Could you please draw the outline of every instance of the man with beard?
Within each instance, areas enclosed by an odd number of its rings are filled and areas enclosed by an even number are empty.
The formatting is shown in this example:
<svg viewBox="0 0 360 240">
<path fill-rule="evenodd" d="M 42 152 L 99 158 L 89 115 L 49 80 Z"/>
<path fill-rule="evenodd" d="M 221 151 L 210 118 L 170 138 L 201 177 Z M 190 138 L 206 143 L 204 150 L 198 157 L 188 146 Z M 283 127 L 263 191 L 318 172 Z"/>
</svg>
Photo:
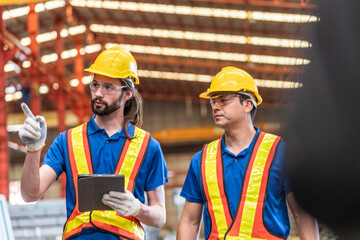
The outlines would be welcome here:
<svg viewBox="0 0 360 240">
<path fill-rule="evenodd" d="M 91 104 L 94 114 L 88 122 L 60 134 L 51 145 L 40 168 L 40 156 L 46 137 L 47 130 L 45 120 L 42 116 L 34 116 L 25 103 L 21 104 L 27 120 L 19 132 L 20 139 L 26 144 L 27 150 L 21 181 L 21 190 L 24 200 L 28 202 L 40 199 L 53 182 L 65 171 L 67 177 L 66 192 L 67 214 L 68 218 L 64 226 L 63 239 L 145 239 L 145 234 L 140 222 L 147 225 L 160 228 L 165 222 L 165 206 L 164 185 L 167 181 L 167 167 L 159 143 L 151 137 L 149 133 L 140 128 L 142 121 L 142 100 L 134 85 L 139 83 L 136 62 L 131 53 L 120 47 L 113 47 L 102 52 L 91 66 L 84 71 L 91 72 L 93 79 L 90 84 L 91 96 Z M 78 207 L 77 184 L 77 177 L 81 174 L 121 174 L 125 176 L 125 192 L 112 191 L 102 197 L 102 202 L 114 210 L 80 212 Z M 144 205 L 146 192 L 148 205 Z"/>
</svg>

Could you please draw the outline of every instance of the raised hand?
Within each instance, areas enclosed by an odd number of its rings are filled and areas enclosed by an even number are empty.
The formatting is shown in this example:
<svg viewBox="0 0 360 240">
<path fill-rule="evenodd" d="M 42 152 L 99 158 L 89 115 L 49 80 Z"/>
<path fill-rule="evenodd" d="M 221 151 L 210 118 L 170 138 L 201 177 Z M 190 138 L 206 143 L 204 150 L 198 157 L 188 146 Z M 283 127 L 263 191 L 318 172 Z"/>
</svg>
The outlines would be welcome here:
<svg viewBox="0 0 360 240">
<path fill-rule="evenodd" d="M 35 117 L 29 108 L 25 103 L 21 103 L 21 107 L 23 111 L 26 118 L 24 123 L 19 131 L 19 136 L 22 141 L 23 141 L 25 145 L 26 143 L 27 151 L 32 152 L 34 152 L 42 149 L 45 144 L 44 145 L 46 138 L 47 132 L 47 128 L 45 120 L 45 118 L 41 116 L 37 116 Z"/>
</svg>

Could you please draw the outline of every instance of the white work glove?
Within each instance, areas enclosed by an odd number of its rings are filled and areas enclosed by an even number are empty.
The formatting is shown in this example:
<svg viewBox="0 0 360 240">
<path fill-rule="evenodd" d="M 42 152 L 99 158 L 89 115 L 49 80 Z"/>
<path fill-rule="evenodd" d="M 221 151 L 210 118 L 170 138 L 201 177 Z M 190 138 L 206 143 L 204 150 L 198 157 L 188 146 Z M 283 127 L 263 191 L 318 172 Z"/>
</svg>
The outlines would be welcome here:
<svg viewBox="0 0 360 240">
<path fill-rule="evenodd" d="M 104 194 L 102 200 L 103 203 L 118 212 L 120 215 L 125 216 L 136 216 L 140 210 L 141 206 L 141 202 L 136 198 L 134 196 L 130 191 L 126 190 L 123 192 L 110 191 L 109 194 Z"/>
<path fill-rule="evenodd" d="M 45 120 L 45 118 L 41 116 L 37 116 L 35 117 L 29 108 L 25 103 L 21 103 L 21 107 L 26 117 L 24 124 L 21 127 L 19 131 L 19 136 L 20 138 L 26 146 L 28 152 L 35 152 L 43 148 L 46 138 L 47 132 L 47 128 Z"/>
</svg>

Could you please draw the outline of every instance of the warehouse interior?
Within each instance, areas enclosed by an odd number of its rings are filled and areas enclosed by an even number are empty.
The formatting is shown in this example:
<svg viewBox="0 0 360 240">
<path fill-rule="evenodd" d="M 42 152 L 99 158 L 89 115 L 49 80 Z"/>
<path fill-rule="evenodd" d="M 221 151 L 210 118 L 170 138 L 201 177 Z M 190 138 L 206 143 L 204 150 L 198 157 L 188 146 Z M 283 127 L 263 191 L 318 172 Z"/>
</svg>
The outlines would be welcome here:
<svg viewBox="0 0 360 240">
<path fill-rule="evenodd" d="M 144 100 L 144 123 L 142 128 L 148 131 L 160 142 L 168 166 L 169 181 L 165 186 L 167 214 L 167 223 L 159 232 L 159 239 L 169 239 L 176 231 L 181 204 L 178 193 L 182 186 L 192 157 L 206 143 L 222 136 L 223 131 L 214 126 L 209 102 L 199 98 L 199 94 L 208 88 L 213 76 L 226 66 L 236 66 L 250 73 L 254 78 L 264 101 L 258 109 L 254 124 L 264 131 L 280 135 L 285 126 L 286 114 L 291 111 L 296 93 L 302 86 L 301 78 L 310 60 L 311 44 L 308 40 L 308 28 L 319 19 L 316 14 L 318 6 L 317 0 L 193 0 L 189 1 L 171 0 L 139 0 L 127 1 L 105 0 L 1 0 L 0 5 L 0 37 L 0 96 L 0 194 L 5 195 L 8 202 L 15 206 L 21 206 L 19 181 L 26 150 L 18 135 L 19 126 L 26 120 L 19 105 L 25 101 L 34 113 L 45 117 L 49 129 L 43 156 L 57 135 L 90 119 L 92 113 L 90 105 L 89 74 L 84 71 L 101 51 L 115 45 L 119 45 L 129 50 L 137 61 L 140 84 L 136 86 Z M 44 195 L 44 200 L 56 200 L 64 198 L 64 176 Z M 299 239 L 295 228 L 288 239 Z M 30 234 L 15 239 L 31 239 Z M 325 229 L 322 234 L 332 235 Z"/>
</svg>

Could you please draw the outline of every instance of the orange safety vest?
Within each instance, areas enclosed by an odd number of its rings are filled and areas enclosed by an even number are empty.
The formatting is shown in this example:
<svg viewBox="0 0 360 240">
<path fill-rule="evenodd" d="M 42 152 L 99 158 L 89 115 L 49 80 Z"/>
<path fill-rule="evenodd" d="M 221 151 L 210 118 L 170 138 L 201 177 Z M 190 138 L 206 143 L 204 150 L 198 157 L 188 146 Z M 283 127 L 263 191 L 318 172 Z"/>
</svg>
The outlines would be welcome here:
<svg viewBox="0 0 360 240">
<path fill-rule="evenodd" d="M 68 239 L 80 233 L 85 228 L 91 228 L 104 230 L 119 236 L 122 236 L 128 239 L 143 240 L 145 237 L 145 232 L 139 221 L 134 216 L 122 216 L 113 210 L 97 211 L 79 212 L 78 207 L 77 184 L 77 178 L 79 174 L 94 174 L 87 131 L 87 124 L 84 124 L 67 131 L 68 153 L 71 169 L 76 202 L 73 211 L 65 223 L 63 235 L 63 239 Z M 123 174 L 125 177 L 125 188 L 132 192 L 134 187 L 134 184 L 150 140 L 150 134 L 142 129 L 135 127 L 134 139 L 126 139 L 117 164 L 115 169 L 114 174 Z"/>
<path fill-rule="evenodd" d="M 256 142 L 245 173 L 239 205 L 234 218 L 231 217 L 228 201 L 225 191 L 221 147 L 221 139 L 216 140 L 205 146 L 202 152 L 201 171 L 202 184 L 207 202 L 207 210 L 209 214 L 211 222 L 211 230 L 208 239 L 213 240 L 217 239 L 236 240 L 279 240 L 284 238 L 270 233 L 266 228 L 263 221 L 263 215 L 265 204 L 267 186 L 270 169 L 271 164 L 274 158 L 274 154 L 280 140 L 280 137 L 268 133 L 260 132 Z"/>
</svg>

